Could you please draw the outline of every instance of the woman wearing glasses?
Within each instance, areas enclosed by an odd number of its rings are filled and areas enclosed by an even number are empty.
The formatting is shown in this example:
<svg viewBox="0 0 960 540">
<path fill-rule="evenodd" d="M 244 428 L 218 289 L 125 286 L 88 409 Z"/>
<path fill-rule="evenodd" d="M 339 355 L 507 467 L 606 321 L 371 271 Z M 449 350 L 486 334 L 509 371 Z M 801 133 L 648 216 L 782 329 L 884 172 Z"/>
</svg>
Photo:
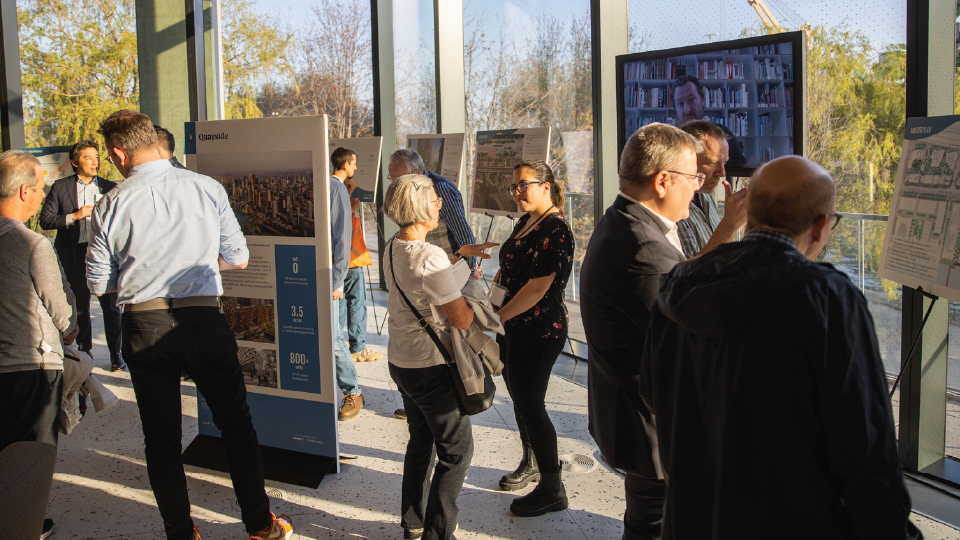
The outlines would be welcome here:
<svg viewBox="0 0 960 540">
<path fill-rule="evenodd" d="M 509 191 L 521 211 L 526 212 L 500 250 L 500 266 L 492 300 L 496 300 L 496 291 L 502 287 L 504 296 L 498 313 L 505 328 L 501 357 L 505 365 L 503 375 L 513 402 L 524 454 L 518 468 L 500 479 L 500 488 L 509 491 L 521 489 L 539 479 L 539 484 L 531 493 L 513 500 L 509 509 L 518 516 L 535 516 L 567 508 L 567 499 L 560 475 L 556 432 L 545 408 L 545 395 L 552 369 L 567 337 L 568 316 L 564 298 L 564 290 L 571 271 L 574 243 L 570 227 L 560 214 L 564 203 L 563 191 L 546 162 L 538 160 L 525 160 L 516 165 Z"/>
<path fill-rule="evenodd" d="M 463 298 L 448 257 L 442 249 L 425 242 L 427 232 L 436 228 L 443 200 L 436 195 L 432 180 L 422 175 L 408 174 L 391 183 L 384 197 L 383 212 L 400 226 L 398 234 L 387 246 L 384 255 L 384 274 L 390 291 L 388 303 L 390 313 L 388 350 L 389 372 L 402 396 L 410 435 L 404 459 L 401 499 L 401 521 L 405 539 L 449 540 L 457 528 L 458 498 L 474 450 L 470 418 L 461 411 L 448 367 L 435 342 L 420 324 L 421 316 L 450 350 L 450 326 L 434 323 L 431 306 L 437 306 L 449 325 L 462 329 L 469 328 L 475 313 Z M 457 256 L 491 258 L 481 250 L 498 245 L 494 243 L 462 246 Z M 434 465 L 434 455 L 439 459 L 431 479 L 430 470 Z"/>
</svg>

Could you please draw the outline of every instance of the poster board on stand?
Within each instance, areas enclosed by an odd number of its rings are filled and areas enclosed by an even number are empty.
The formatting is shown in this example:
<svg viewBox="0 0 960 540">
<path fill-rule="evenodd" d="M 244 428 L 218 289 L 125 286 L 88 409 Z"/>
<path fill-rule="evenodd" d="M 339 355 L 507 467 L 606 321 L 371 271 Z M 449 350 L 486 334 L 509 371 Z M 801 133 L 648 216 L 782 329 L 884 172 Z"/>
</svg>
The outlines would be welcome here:
<svg viewBox="0 0 960 540">
<path fill-rule="evenodd" d="M 18 149 L 29 153 L 39 160 L 44 172 L 45 193 L 48 193 L 54 182 L 58 180 L 75 174 L 74 169 L 69 159 L 69 152 L 73 146 L 52 146 L 48 147 L 40 147 L 20 148 Z"/>
<path fill-rule="evenodd" d="M 960 301 L 960 182 L 960 116 L 908 118 L 878 272 L 879 276 L 913 288 L 922 287 L 924 291 L 954 301 Z"/>
<path fill-rule="evenodd" d="M 329 184 L 328 121 L 326 115 L 199 122 L 185 123 L 186 167 L 211 177 L 224 186 L 251 253 L 247 269 L 222 272 L 224 294 L 221 300 L 225 315 L 236 336 L 248 402 L 261 446 L 329 458 L 339 471 L 337 427 L 337 406 L 340 396 L 335 379 L 331 284 L 332 268 L 329 213 Z M 220 437 L 209 408 L 198 394 L 199 434 Z"/>
<path fill-rule="evenodd" d="M 377 189 L 380 173 L 380 159 L 382 148 L 382 137 L 334 138 L 329 140 L 328 151 L 328 159 L 338 147 L 344 147 L 356 153 L 357 169 L 354 174 L 353 179 L 356 186 L 351 198 L 356 198 L 363 202 L 374 202 L 374 197 Z"/>
<path fill-rule="evenodd" d="M 415 151 L 421 156 L 428 171 L 433 172 L 448 179 L 460 190 L 461 186 L 464 158 L 464 147 L 465 133 L 457 134 L 423 134 L 407 135 L 408 148 Z"/>
<path fill-rule="evenodd" d="M 539 128 L 515 129 L 477 132 L 474 175 L 474 184 L 471 211 L 477 213 L 515 217 L 522 215 L 518 210 L 514 199 L 507 190 L 512 181 L 514 165 L 525 159 L 536 159 L 548 161 L 551 132 L 551 128 Z"/>
</svg>

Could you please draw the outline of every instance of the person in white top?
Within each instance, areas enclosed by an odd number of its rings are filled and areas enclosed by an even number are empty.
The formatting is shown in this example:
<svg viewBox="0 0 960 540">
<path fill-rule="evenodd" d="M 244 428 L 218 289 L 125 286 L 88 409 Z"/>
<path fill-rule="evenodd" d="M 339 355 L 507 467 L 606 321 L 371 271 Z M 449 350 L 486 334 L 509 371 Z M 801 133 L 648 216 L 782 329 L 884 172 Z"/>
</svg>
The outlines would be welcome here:
<svg viewBox="0 0 960 540">
<path fill-rule="evenodd" d="M 432 181 L 424 175 L 409 174 L 400 177 L 389 186 L 384 198 L 383 212 L 400 226 L 399 234 L 387 245 L 384 255 L 384 272 L 389 291 L 388 305 L 390 310 L 388 351 L 389 371 L 403 398 L 410 437 L 405 453 L 401 497 L 401 521 L 405 539 L 449 540 L 457 529 L 458 499 L 473 453 L 473 442 L 470 418 L 461 409 L 451 377 L 451 373 L 435 343 L 405 301 L 403 295 L 439 336 L 445 347 L 450 345 L 449 325 L 462 329 L 468 328 L 474 317 L 473 309 L 466 303 L 457 284 L 450 261 L 443 250 L 425 242 L 426 234 L 437 227 L 442 199 L 436 195 Z M 485 243 L 461 246 L 456 256 L 490 258 L 483 250 L 499 244 Z M 437 306 L 445 319 L 441 325 L 433 321 L 431 306 Z M 430 482 L 428 476 L 435 454 L 438 461 Z"/>
</svg>

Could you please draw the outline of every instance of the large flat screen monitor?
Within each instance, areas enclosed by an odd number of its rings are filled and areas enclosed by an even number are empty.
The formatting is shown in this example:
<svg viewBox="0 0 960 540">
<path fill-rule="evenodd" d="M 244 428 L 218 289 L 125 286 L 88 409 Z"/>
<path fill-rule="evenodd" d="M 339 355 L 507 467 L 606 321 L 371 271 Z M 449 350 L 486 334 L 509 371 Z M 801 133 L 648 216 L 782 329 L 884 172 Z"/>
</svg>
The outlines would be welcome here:
<svg viewBox="0 0 960 540">
<path fill-rule="evenodd" d="M 709 120 L 725 128 L 730 138 L 730 158 L 726 168 L 728 176 L 749 176 L 760 165 L 774 158 L 791 154 L 804 155 L 806 151 L 807 118 L 805 101 L 806 40 L 803 32 L 797 31 L 665 50 L 653 51 L 618 56 L 616 60 L 618 83 L 618 155 L 629 136 L 648 123 L 659 122 L 677 126 L 694 119 Z"/>
</svg>

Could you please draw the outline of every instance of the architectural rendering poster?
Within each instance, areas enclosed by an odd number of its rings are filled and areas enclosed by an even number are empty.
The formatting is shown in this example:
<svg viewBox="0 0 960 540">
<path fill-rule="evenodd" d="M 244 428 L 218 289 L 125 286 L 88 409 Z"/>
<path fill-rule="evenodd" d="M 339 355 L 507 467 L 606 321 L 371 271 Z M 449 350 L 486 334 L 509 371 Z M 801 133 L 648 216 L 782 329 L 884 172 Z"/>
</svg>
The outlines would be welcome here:
<svg viewBox="0 0 960 540">
<path fill-rule="evenodd" d="M 454 183 L 459 189 L 462 176 L 464 157 L 464 144 L 465 134 L 433 134 L 407 135 L 408 148 L 417 152 L 422 158 L 428 170 L 444 177 Z"/>
<path fill-rule="evenodd" d="M 238 342 L 240 362 L 251 413 L 262 445 L 338 459 L 337 414 L 339 395 L 334 376 L 330 232 L 329 213 L 329 159 L 326 116 L 311 116 L 199 122 L 185 124 L 186 167 L 217 180 L 225 188 L 233 211 L 240 224 L 251 255 L 246 269 L 222 272 L 222 308 Z M 205 401 L 199 395 L 198 405 L 199 433 L 220 436 Z"/>
<path fill-rule="evenodd" d="M 526 159 L 547 160 L 550 146 L 551 129 L 549 127 L 492 131 L 479 131 L 476 136 L 476 149 L 474 185 L 471 212 L 515 217 L 521 215 L 513 198 L 508 191 L 508 186 L 511 185 L 514 166 L 520 161 Z"/>
<path fill-rule="evenodd" d="M 960 166 L 960 116 L 908 118 L 901 157 L 880 261 L 879 276 L 914 288 L 922 286 L 925 291 L 952 301 L 960 301 Z"/>
<path fill-rule="evenodd" d="M 69 153 L 72 146 L 53 146 L 51 147 L 42 147 L 20 148 L 19 150 L 28 152 L 39 160 L 44 171 L 45 193 L 49 191 L 55 181 L 65 177 L 73 175 L 75 172 L 72 165 L 69 160 Z"/>
<path fill-rule="evenodd" d="M 358 137 L 360 138 L 330 139 L 328 157 L 340 146 L 355 151 L 357 158 L 357 169 L 354 174 L 353 179 L 356 186 L 351 198 L 357 198 L 362 202 L 373 202 L 377 187 L 380 174 L 380 160 L 382 145 L 382 137 Z"/>
</svg>

